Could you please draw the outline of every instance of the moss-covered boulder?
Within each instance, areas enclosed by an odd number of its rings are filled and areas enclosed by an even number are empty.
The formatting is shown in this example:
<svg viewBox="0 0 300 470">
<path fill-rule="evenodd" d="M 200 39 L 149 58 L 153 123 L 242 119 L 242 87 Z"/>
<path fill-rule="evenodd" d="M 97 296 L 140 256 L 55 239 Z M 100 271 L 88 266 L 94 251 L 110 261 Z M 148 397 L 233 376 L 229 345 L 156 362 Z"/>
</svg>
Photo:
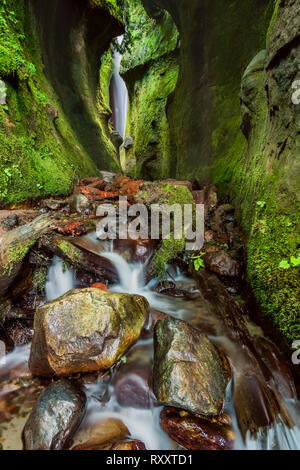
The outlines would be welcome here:
<svg viewBox="0 0 300 470">
<path fill-rule="evenodd" d="M 150 209 L 154 204 L 173 206 L 183 209 L 185 204 L 190 205 L 195 209 L 195 203 L 190 188 L 190 183 L 186 181 L 182 182 L 178 182 L 170 180 L 159 182 L 146 182 L 139 187 L 139 190 L 135 196 L 135 202 L 139 204 L 144 204 Z M 147 268 L 149 278 L 158 276 L 162 278 L 165 274 L 167 263 L 175 259 L 179 254 L 185 250 L 185 233 L 182 226 L 182 238 L 177 238 L 174 233 L 175 229 L 174 224 L 171 227 L 169 238 L 162 239 L 158 249 L 153 255 Z"/>
<path fill-rule="evenodd" d="M 149 305 L 146 299 L 140 296 L 112 293 L 95 288 L 72 290 L 60 298 L 44 305 L 36 310 L 34 324 L 34 336 L 31 348 L 29 366 L 32 373 L 42 376 L 66 376 L 80 372 L 88 372 L 108 369 L 117 362 L 130 347 L 137 341 L 149 313 Z"/>
<path fill-rule="evenodd" d="M 155 327 L 154 379 L 154 391 L 158 400 L 162 403 L 206 416 L 215 416 L 221 413 L 224 403 L 226 387 L 229 380 L 229 370 L 224 358 L 207 337 L 183 321 L 170 317 L 158 322 Z"/>
</svg>

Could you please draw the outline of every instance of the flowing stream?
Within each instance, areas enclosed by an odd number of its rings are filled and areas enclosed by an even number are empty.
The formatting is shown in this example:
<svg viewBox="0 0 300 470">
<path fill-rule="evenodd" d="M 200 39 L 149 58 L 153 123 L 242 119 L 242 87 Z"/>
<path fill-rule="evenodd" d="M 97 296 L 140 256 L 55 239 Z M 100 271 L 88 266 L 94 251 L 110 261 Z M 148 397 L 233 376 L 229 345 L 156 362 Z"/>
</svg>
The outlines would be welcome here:
<svg viewBox="0 0 300 470">
<path fill-rule="evenodd" d="M 163 407 L 155 406 L 150 406 L 146 409 L 120 405 L 112 383 L 103 381 L 100 377 L 96 382 L 85 385 L 88 399 L 87 410 L 85 417 L 75 437 L 75 444 L 84 442 L 87 438 L 91 426 L 102 418 L 108 417 L 121 419 L 130 431 L 132 438 L 140 440 L 145 443 L 146 448 L 152 450 L 165 450 L 180 449 L 179 445 L 168 437 L 160 425 L 159 415 Z M 145 263 L 128 262 L 118 253 L 113 251 L 111 245 L 106 245 L 99 241 L 99 246 L 106 246 L 106 251 L 100 255 L 109 259 L 114 265 L 119 276 L 119 281 L 110 287 L 111 292 L 120 292 L 133 293 L 145 296 L 149 302 L 152 309 L 189 321 L 192 319 L 197 305 L 193 300 L 171 297 L 157 293 L 153 290 L 159 281 L 153 279 L 146 285 L 144 281 L 144 271 Z M 233 403 L 233 391 L 236 369 L 234 375 L 228 386 L 224 410 L 230 415 L 235 436 L 235 448 L 240 450 L 247 449 L 300 449 L 300 408 L 299 403 L 296 399 L 285 401 L 295 424 L 291 429 L 279 423 L 267 428 L 261 428 L 256 438 L 251 438 L 249 433 L 243 441 L 238 427 L 236 414 Z M 46 301 L 53 300 L 76 286 L 74 273 L 70 270 L 64 270 L 62 261 L 55 256 L 49 269 L 46 287 Z M 16 368 L 25 367 L 29 354 L 29 345 L 21 348 L 17 348 L 5 357 L 0 364 L 0 374 Z M 21 428 L 24 424 L 24 419 L 15 418 L 2 433 L 3 448 L 21 448 L 20 436 L 17 440 L 16 435 L 21 435 Z M 141 352 L 146 365 L 152 368 L 153 354 L 153 337 L 142 337 L 128 353 Z M 192 280 L 181 274 L 177 268 L 169 266 L 167 271 L 170 275 L 169 279 L 182 289 L 186 289 L 192 294 L 198 293 Z M 217 343 L 229 343 L 228 338 L 212 338 Z M 111 371 L 113 378 L 117 377 L 119 369 Z M 0 400 L 5 395 L 5 391 L 0 394 Z M 95 237 L 93 233 L 93 242 Z"/>
</svg>

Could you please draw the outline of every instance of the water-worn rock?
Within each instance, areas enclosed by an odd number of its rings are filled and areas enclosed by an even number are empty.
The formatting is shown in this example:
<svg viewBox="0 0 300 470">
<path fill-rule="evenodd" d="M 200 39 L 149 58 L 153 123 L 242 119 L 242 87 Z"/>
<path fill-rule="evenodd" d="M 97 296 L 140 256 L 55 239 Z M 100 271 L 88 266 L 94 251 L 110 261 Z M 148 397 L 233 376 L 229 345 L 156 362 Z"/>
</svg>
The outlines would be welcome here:
<svg viewBox="0 0 300 470">
<path fill-rule="evenodd" d="M 147 346 L 136 346 L 126 357 L 126 363 L 121 363 L 112 381 L 118 403 L 122 406 L 137 408 L 149 408 L 153 406 L 157 403 L 156 399 L 151 388 L 152 380 L 152 364 L 151 353 Z"/>
<path fill-rule="evenodd" d="M 24 259 L 30 249 L 38 239 L 40 237 L 47 231 L 50 223 L 50 218 L 46 215 L 41 215 L 29 224 L 18 227 L 5 234 L 0 237 L 0 296 L 3 296 L 18 274 L 21 268 Z"/>
<path fill-rule="evenodd" d="M 140 450 L 146 450 L 144 443 L 138 440 L 124 440 L 126 441 L 122 441 L 118 442 L 115 444 L 109 449 L 108 450 L 122 451 L 129 450 L 127 451 Z"/>
<path fill-rule="evenodd" d="M 84 214 L 89 210 L 90 206 L 90 202 L 88 198 L 83 194 L 78 194 L 74 196 L 74 198 L 71 203 L 71 210 L 80 214 Z"/>
<path fill-rule="evenodd" d="M 34 334 L 29 363 L 29 367 L 34 374 L 44 376 L 65 376 L 80 372 L 88 372 L 108 369 L 121 358 L 126 351 L 137 341 L 149 312 L 149 305 L 146 299 L 140 296 L 107 292 L 94 288 L 83 289 L 73 290 L 56 300 L 46 304 L 36 310 L 34 324 Z"/>
<path fill-rule="evenodd" d="M 117 442 L 123 440 L 129 436 L 130 436 L 130 432 L 122 421 L 116 418 L 105 418 L 96 423 L 91 429 L 89 435 L 89 440 L 81 444 L 76 445 L 72 450 L 100 450 L 109 449 Z"/>
<path fill-rule="evenodd" d="M 160 402 L 207 416 L 214 416 L 220 414 L 223 408 L 226 388 L 230 375 L 229 366 L 226 360 L 206 336 L 183 321 L 170 317 L 156 323 L 155 331 L 154 370 L 154 392 Z"/>
<path fill-rule="evenodd" d="M 85 409 L 86 399 L 85 395 L 76 382 L 67 380 L 60 380 L 49 385 L 43 393 L 39 397 L 27 421 L 22 434 L 24 450 L 60 450 L 66 448 L 70 443 L 83 417 Z"/>
<path fill-rule="evenodd" d="M 206 267 L 210 271 L 222 276 L 235 277 L 239 275 L 240 270 L 239 263 L 232 258 L 228 253 L 222 250 L 216 250 L 218 251 L 213 251 L 205 254 L 203 259 Z"/>
<path fill-rule="evenodd" d="M 182 412 L 175 408 L 165 407 L 161 413 L 161 424 L 163 428 L 170 437 L 184 447 L 190 450 L 229 450 L 233 448 L 234 440 L 234 435 L 230 425 L 217 422 L 211 422 L 185 412 Z"/>
</svg>

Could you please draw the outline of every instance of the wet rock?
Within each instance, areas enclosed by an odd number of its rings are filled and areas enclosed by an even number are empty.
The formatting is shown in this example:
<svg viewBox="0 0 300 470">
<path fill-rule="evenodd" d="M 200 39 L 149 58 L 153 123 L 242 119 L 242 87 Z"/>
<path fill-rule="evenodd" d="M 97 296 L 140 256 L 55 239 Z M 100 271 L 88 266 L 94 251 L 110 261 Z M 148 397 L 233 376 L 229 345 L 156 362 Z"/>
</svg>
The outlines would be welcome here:
<svg viewBox="0 0 300 470">
<path fill-rule="evenodd" d="M 105 182 L 110 185 L 114 182 L 116 178 L 120 176 L 121 175 L 116 173 L 105 171 L 101 171 L 100 169 L 100 173 Z"/>
<path fill-rule="evenodd" d="M 76 445 L 72 450 L 103 450 L 110 449 L 115 443 L 128 437 L 130 433 L 127 428 L 121 420 L 114 418 L 105 418 L 100 421 L 94 425 L 91 429 L 88 441 L 81 444 Z"/>
<path fill-rule="evenodd" d="M 32 339 L 33 335 L 33 333 L 32 329 L 27 326 L 24 325 L 20 322 L 16 322 L 10 326 L 6 327 L 7 332 L 9 336 L 13 342 L 15 346 L 23 346 L 30 343 Z"/>
<path fill-rule="evenodd" d="M 119 360 L 128 349 L 137 341 L 149 313 L 149 305 L 146 299 L 140 296 L 106 292 L 99 289 L 87 288 L 88 289 L 73 290 L 56 300 L 42 306 L 37 309 L 34 322 L 34 334 L 29 363 L 29 367 L 34 374 L 44 376 L 64 376 L 82 372 L 89 372 L 108 369 Z"/>
<path fill-rule="evenodd" d="M 225 276 L 234 277 L 238 276 L 240 272 L 240 268 L 239 263 L 232 258 L 228 253 L 222 250 L 217 251 L 209 252 L 204 255 L 204 261 L 206 268 L 212 272 L 217 274 L 221 276 Z"/>
<path fill-rule="evenodd" d="M 118 280 L 118 276 L 115 268 L 111 261 L 101 255 L 101 246 L 99 245 L 95 247 L 94 243 L 85 237 L 82 237 L 82 243 L 79 243 L 79 239 L 69 239 L 56 235 L 49 235 L 45 237 L 42 237 L 39 242 L 39 248 L 47 254 L 53 254 L 61 258 L 76 268 L 76 272 L 82 271 L 88 273 L 92 276 L 96 277 L 96 279 L 88 280 L 86 284 L 89 286 L 95 282 L 114 282 Z"/>
<path fill-rule="evenodd" d="M 41 236 L 49 230 L 50 220 L 48 215 L 41 215 L 32 222 L 28 224 L 18 227 L 6 233 L 0 237 L 0 296 L 4 295 L 17 276 L 22 266 L 23 261 L 30 249 Z"/>
<path fill-rule="evenodd" d="M 123 140 L 122 136 L 115 130 L 111 132 L 110 135 L 111 140 L 116 149 L 118 150 L 121 145 L 122 145 L 123 141 Z"/>
<path fill-rule="evenodd" d="M 142 450 L 146 450 L 145 444 L 142 442 L 138 440 L 126 440 L 128 441 L 124 441 L 118 442 L 111 447 L 110 450 L 121 451 L 129 451 Z"/>
<path fill-rule="evenodd" d="M 221 413 L 224 402 L 226 387 L 230 378 L 229 365 L 223 356 L 206 336 L 183 321 L 170 317 L 156 323 L 154 338 L 154 391 L 157 398 L 161 403 L 191 411 L 206 416 L 215 416 Z"/>
<path fill-rule="evenodd" d="M 159 293 L 167 289 L 174 289 L 176 288 L 176 284 L 174 282 L 168 281 L 162 281 L 155 287 L 155 291 Z"/>
<path fill-rule="evenodd" d="M 76 212 L 80 214 L 84 214 L 89 210 L 90 206 L 90 202 L 88 198 L 83 194 L 78 194 L 76 195 L 75 195 L 70 205 L 70 207 L 72 212 Z"/>
<path fill-rule="evenodd" d="M 157 324 L 157 322 L 166 318 L 170 317 L 170 315 L 155 310 L 151 310 L 150 319 L 150 331 L 153 332 L 156 324 Z"/>
<path fill-rule="evenodd" d="M 61 225 L 56 227 L 57 232 L 63 235 L 68 236 L 77 237 L 87 233 L 87 229 L 83 223 L 78 221 L 73 221 L 75 222 L 71 222 L 64 224 Z"/>
<path fill-rule="evenodd" d="M 166 433 L 174 440 L 187 449 L 192 450 L 232 450 L 234 443 L 234 435 L 230 425 L 222 424 L 219 421 L 211 422 L 186 412 L 180 412 L 177 408 L 166 407 L 161 413 L 161 424 Z"/>
<path fill-rule="evenodd" d="M 126 151 L 130 150 L 133 146 L 134 145 L 134 141 L 132 137 L 129 135 L 127 135 L 124 140 L 124 141 L 123 145 Z"/>
<path fill-rule="evenodd" d="M 3 220 L 2 220 L 1 224 L 5 229 L 9 230 L 14 228 L 18 226 L 19 224 L 19 220 L 17 215 L 13 213 L 9 215 Z"/>
<path fill-rule="evenodd" d="M 156 240 L 146 239 L 148 240 L 137 240 L 134 247 L 133 254 L 133 261 L 140 262 L 144 262 L 150 257 L 151 253 L 158 243 L 158 241 Z"/>
<path fill-rule="evenodd" d="M 50 384 L 40 396 L 37 401 L 24 428 L 22 437 L 23 439 L 24 450 L 60 450 L 68 447 L 83 418 L 85 410 L 86 398 L 83 392 L 75 381 L 61 380 Z"/>
<path fill-rule="evenodd" d="M 42 207 L 44 207 L 50 210 L 57 211 L 55 210 L 59 210 L 67 206 L 68 204 L 68 200 L 63 200 L 47 199 L 42 201 Z"/>
<path fill-rule="evenodd" d="M 260 428 L 268 426 L 275 422 L 280 422 L 288 426 L 293 426 L 282 395 L 283 390 L 287 390 L 287 397 L 291 394 L 294 388 L 291 374 L 286 375 L 287 380 L 282 377 L 283 371 L 288 365 L 286 360 L 282 369 L 282 359 L 277 357 L 278 353 L 275 346 L 269 343 L 267 352 L 258 341 L 256 335 L 251 334 L 245 318 L 238 306 L 230 296 L 221 281 L 213 274 L 200 270 L 194 275 L 198 282 L 198 288 L 201 293 L 197 307 L 197 312 L 205 312 L 205 318 L 212 319 L 210 325 L 210 335 L 227 338 L 226 342 L 219 343 L 223 352 L 229 356 L 230 360 L 237 372 L 235 376 L 234 391 L 234 404 L 239 426 L 243 437 L 250 432 L 251 436 L 256 436 Z M 203 328 L 203 319 L 196 316 L 192 319 L 196 326 Z"/>
<path fill-rule="evenodd" d="M 118 402 L 121 406 L 137 408 L 147 409 L 158 403 L 151 388 L 152 380 L 152 362 L 149 350 L 147 347 L 137 346 L 126 356 L 126 363 L 121 363 L 116 372 L 113 378 L 112 383 L 114 386 L 116 397 Z"/>
<path fill-rule="evenodd" d="M 164 289 L 159 292 L 163 295 L 181 298 L 188 297 L 189 295 L 189 293 L 181 289 L 175 288 L 171 288 L 167 289 Z"/>
</svg>

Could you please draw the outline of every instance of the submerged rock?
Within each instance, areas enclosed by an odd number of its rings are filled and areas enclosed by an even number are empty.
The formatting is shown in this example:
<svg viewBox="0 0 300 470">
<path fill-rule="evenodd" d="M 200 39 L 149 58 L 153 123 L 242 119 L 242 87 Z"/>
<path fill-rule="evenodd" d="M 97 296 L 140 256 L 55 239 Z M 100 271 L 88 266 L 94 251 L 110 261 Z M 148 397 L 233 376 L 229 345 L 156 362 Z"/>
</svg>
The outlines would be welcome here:
<svg viewBox="0 0 300 470">
<path fill-rule="evenodd" d="M 228 253 L 222 250 L 213 251 L 209 252 L 204 255 L 204 262 L 207 269 L 221 276 L 235 277 L 239 275 L 240 269 L 239 263 L 232 258 Z"/>
<path fill-rule="evenodd" d="M 72 450 L 107 450 L 112 448 L 117 442 L 122 441 L 126 438 L 130 436 L 130 432 L 125 425 L 120 419 L 114 418 L 105 418 L 96 423 L 90 430 L 89 439 L 85 442 L 81 444 L 76 445 Z"/>
<path fill-rule="evenodd" d="M 34 325 L 34 336 L 31 348 L 29 367 L 34 374 L 44 376 L 65 376 L 81 372 L 88 372 L 108 369 L 119 360 L 128 349 L 137 341 L 149 313 L 149 305 L 146 299 L 140 296 L 107 292 L 96 288 L 73 290 L 56 300 L 46 304 L 36 310 Z"/>
<path fill-rule="evenodd" d="M 151 387 L 152 381 L 152 364 L 151 353 L 147 346 L 136 346 L 126 357 L 126 363 L 121 363 L 112 381 L 118 403 L 122 406 L 146 409 L 154 406 L 157 402 Z"/>
<path fill-rule="evenodd" d="M 165 407 L 161 413 L 161 424 L 163 428 L 169 436 L 171 438 L 187 449 L 192 450 L 230 450 L 233 448 L 234 440 L 234 435 L 230 425 L 221 423 L 217 421 L 211 422 L 185 412 L 179 411 L 177 408 Z"/>
<path fill-rule="evenodd" d="M 85 412 L 86 396 L 75 381 L 64 380 L 60 380 L 49 385 L 43 393 L 39 397 L 27 421 L 22 434 L 24 450 L 60 450 L 68 447 L 73 437 L 81 422 Z"/>
<path fill-rule="evenodd" d="M 194 412 L 206 416 L 215 416 L 220 414 L 223 408 L 226 387 L 230 378 L 229 364 L 207 337 L 183 321 L 170 317 L 157 322 L 155 329 L 154 374 L 154 391 L 158 400 L 162 403 Z"/>
</svg>

